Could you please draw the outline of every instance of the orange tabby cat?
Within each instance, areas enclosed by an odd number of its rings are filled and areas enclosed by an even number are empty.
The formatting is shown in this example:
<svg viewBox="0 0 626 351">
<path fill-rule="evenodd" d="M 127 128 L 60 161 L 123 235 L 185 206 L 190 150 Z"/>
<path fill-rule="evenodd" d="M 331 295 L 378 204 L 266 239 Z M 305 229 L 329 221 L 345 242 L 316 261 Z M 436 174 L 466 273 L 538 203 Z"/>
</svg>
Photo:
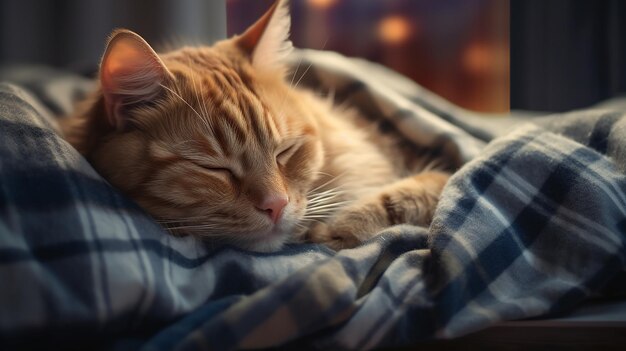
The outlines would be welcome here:
<svg viewBox="0 0 626 351">
<path fill-rule="evenodd" d="M 259 251 L 277 250 L 287 241 L 307 240 L 324 243 L 335 249 L 353 247 L 385 227 L 402 222 L 428 226 L 448 173 L 422 170 L 429 158 L 411 152 L 394 136 L 380 134 L 355 112 L 339 109 L 309 91 L 292 87 L 285 78 L 287 69 L 283 60 L 292 47 L 288 37 L 290 21 L 286 1 L 279 1 L 243 34 L 208 47 L 187 47 L 159 55 L 138 35 L 127 30 L 117 30 L 111 36 L 100 66 L 100 89 L 76 114 L 62 121 L 62 129 L 67 140 L 86 157 L 102 176 L 133 199 L 173 233 L 195 235 Z"/>
</svg>

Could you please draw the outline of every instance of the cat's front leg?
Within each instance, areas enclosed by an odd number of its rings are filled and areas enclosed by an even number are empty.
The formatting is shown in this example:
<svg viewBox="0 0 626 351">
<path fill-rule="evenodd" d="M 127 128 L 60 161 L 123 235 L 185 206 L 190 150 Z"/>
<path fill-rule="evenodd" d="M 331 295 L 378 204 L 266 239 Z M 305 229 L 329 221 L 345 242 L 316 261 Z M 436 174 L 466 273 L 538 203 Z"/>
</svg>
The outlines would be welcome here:
<svg viewBox="0 0 626 351">
<path fill-rule="evenodd" d="M 449 174 L 435 171 L 429 171 L 395 182 L 339 211 L 335 216 L 325 223 L 319 223 L 311 227 L 306 237 L 308 241 L 322 243 L 336 250 L 354 247 L 373 236 L 380 231 L 390 226 L 398 224 L 411 224 L 428 226 L 431 221 L 442 190 L 449 177 Z"/>
</svg>

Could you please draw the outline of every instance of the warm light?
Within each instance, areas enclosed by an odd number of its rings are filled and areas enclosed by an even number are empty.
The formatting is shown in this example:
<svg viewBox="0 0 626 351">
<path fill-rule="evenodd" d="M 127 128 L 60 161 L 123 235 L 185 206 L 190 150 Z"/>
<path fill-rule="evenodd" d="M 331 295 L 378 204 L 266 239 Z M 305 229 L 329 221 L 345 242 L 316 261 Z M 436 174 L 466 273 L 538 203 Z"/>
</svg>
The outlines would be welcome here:
<svg viewBox="0 0 626 351">
<path fill-rule="evenodd" d="M 465 69 L 475 74 L 483 74 L 489 71 L 493 63 L 493 54 L 491 49 L 490 51 L 490 47 L 483 43 L 473 43 L 464 50 L 463 56 L 463 65 Z"/>
<path fill-rule="evenodd" d="M 310 6 L 319 9 L 327 9 L 331 7 L 335 4 L 337 0 L 307 0 L 309 5 Z"/>
<path fill-rule="evenodd" d="M 412 27 L 409 21 L 404 17 L 396 15 L 392 15 L 384 18 L 379 22 L 378 27 L 378 35 L 381 40 L 386 43 L 391 45 L 400 44 L 406 41 L 411 35 Z"/>
</svg>

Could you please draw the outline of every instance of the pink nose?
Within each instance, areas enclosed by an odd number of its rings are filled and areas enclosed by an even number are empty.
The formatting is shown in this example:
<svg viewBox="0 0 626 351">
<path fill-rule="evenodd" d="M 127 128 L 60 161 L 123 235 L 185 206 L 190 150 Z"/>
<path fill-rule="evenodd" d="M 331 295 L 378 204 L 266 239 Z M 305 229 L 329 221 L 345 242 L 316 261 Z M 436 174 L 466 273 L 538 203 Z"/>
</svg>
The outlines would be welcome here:
<svg viewBox="0 0 626 351">
<path fill-rule="evenodd" d="M 283 194 L 278 195 L 269 195 L 264 198 L 261 203 L 256 206 L 259 210 L 267 213 L 271 219 L 274 224 L 278 222 L 285 207 L 288 203 L 288 198 Z"/>
</svg>

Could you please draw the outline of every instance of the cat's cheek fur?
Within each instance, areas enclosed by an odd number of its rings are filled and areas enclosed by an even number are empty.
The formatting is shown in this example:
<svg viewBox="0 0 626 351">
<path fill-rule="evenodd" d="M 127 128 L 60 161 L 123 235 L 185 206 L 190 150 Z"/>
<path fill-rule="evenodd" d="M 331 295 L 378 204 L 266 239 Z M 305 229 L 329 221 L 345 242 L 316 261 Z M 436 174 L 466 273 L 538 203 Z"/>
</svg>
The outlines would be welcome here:
<svg viewBox="0 0 626 351">
<path fill-rule="evenodd" d="M 101 174 L 112 184 L 125 192 L 131 191 L 140 185 L 144 178 L 149 165 L 141 161 L 146 158 L 145 151 L 145 140 L 136 133 L 128 133 L 111 140 L 105 139 L 93 152 L 89 160 L 97 170 Z"/>
</svg>

